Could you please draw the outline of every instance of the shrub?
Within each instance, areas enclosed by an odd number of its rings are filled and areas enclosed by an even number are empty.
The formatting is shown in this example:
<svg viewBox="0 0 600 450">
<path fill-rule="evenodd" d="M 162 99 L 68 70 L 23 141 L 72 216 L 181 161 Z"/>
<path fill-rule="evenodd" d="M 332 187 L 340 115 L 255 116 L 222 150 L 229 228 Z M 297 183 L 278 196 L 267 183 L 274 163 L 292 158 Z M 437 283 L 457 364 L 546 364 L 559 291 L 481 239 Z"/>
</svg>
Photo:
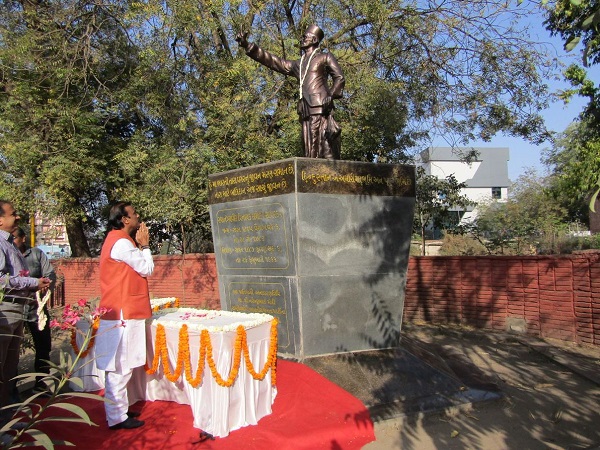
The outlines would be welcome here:
<svg viewBox="0 0 600 450">
<path fill-rule="evenodd" d="M 485 255 L 489 254 L 486 248 L 477 240 L 467 235 L 446 233 L 443 239 L 442 245 L 440 249 L 440 255 L 449 256 L 464 256 Z"/>
</svg>

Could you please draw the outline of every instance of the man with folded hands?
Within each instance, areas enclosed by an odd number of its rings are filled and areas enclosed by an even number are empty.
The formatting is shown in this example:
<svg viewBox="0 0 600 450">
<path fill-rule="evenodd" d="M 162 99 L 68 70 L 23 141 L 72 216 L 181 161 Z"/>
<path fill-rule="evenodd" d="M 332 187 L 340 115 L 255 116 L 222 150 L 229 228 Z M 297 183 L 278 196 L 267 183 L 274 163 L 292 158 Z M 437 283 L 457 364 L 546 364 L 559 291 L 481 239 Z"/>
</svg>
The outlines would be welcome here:
<svg viewBox="0 0 600 450">
<path fill-rule="evenodd" d="M 110 208 L 106 237 L 102 247 L 100 259 L 100 278 L 101 292 L 100 307 L 109 309 L 107 313 L 101 317 L 100 324 L 96 337 L 96 366 L 105 372 L 105 409 L 108 425 L 111 430 L 139 428 L 145 422 L 137 419 L 140 413 L 128 411 L 129 405 L 127 389 L 134 368 L 144 365 L 146 358 L 145 320 L 152 316 L 147 279 L 155 269 L 149 246 L 149 233 L 146 225 L 140 222 L 139 216 L 129 202 L 118 202 Z"/>
</svg>

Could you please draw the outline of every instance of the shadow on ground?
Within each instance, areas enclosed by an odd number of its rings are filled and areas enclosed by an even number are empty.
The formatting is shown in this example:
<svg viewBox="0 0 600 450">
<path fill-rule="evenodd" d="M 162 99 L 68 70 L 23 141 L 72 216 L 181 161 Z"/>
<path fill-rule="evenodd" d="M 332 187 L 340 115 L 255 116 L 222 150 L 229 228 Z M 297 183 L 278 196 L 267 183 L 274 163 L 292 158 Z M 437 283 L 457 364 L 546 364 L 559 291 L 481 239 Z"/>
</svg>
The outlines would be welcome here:
<svg viewBox="0 0 600 450">
<path fill-rule="evenodd" d="M 595 448 L 600 442 L 600 348 L 580 346 L 501 333 L 486 332 L 458 327 L 423 325 L 405 325 L 402 330 L 401 347 L 394 349 L 325 356 L 307 359 L 304 363 L 361 399 L 369 409 L 376 424 L 377 441 L 368 445 L 367 449 L 547 449 L 572 449 Z"/>
</svg>

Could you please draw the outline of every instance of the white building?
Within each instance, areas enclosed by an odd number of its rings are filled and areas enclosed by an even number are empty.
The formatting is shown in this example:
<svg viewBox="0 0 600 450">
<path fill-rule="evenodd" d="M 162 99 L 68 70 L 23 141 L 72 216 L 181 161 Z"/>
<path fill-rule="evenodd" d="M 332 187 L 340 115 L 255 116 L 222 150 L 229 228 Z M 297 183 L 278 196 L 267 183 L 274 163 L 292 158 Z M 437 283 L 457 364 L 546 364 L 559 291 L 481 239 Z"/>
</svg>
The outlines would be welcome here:
<svg viewBox="0 0 600 450">
<path fill-rule="evenodd" d="M 36 246 L 44 251 L 50 259 L 69 257 L 71 252 L 65 225 L 61 220 L 54 219 L 50 219 L 38 213 L 35 216 L 35 243 L 31 246 Z"/>
<path fill-rule="evenodd" d="M 472 147 L 459 148 L 443 147 L 430 147 L 420 153 L 422 166 L 427 174 L 442 178 L 452 175 L 461 183 L 468 185 L 461 193 L 476 203 L 489 202 L 492 198 L 503 202 L 507 199 L 510 182 L 508 174 L 509 149 L 504 147 L 496 148 Z M 477 215 L 476 208 L 470 207 L 469 210 L 458 212 L 462 217 L 461 222 L 471 221 Z M 474 150 L 478 153 L 477 157 L 472 162 L 468 163 L 461 160 L 464 156 Z"/>
</svg>

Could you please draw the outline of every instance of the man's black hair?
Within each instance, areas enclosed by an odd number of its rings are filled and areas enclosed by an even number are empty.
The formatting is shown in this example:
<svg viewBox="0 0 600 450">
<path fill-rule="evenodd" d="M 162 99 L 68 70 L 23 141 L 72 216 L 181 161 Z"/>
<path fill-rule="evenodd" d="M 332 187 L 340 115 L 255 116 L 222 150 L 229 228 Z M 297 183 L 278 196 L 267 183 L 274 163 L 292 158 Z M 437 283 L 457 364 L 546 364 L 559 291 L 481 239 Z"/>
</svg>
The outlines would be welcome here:
<svg viewBox="0 0 600 450">
<path fill-rule="evenodd" d="M 125 228 L 122 220 L 123 217 L 128 217 L 128 212 L 124 209 L 128 206 L 132 206 L 130 202 L 117 202 L 112 206 L 110 210 L 109 215 L 107 226 L 107 231 L 118 230 Z"/>
<path fill-rule="evenodd" d="M 0 215 L 3 216 L 4 216 L 5 211 L 4 210 L 4 205 L 9 204 L 13 204 L 9 201 L 0 199 Z"/>
</svg>

